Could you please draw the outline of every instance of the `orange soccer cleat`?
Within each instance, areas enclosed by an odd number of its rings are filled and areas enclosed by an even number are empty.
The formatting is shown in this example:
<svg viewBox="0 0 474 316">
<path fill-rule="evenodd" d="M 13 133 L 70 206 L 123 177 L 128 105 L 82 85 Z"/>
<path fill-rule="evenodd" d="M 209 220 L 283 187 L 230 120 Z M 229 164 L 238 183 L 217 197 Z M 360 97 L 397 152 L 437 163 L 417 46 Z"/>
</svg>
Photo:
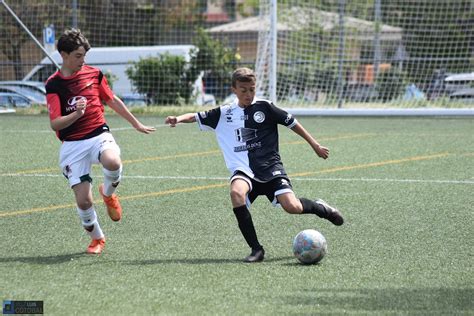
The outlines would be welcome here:
<svg viewBox="0 0 474 316">
<path fill-rule="evenodd" d="M 102 239 L 93 239 L 89 246 L 88 245 L 87 252 L 89 254 L 100 254 L 103 250 L 105 247 L 105 238 L 100 238 Z"/>
<path fill-rule="evenodd" d="M 106 204 L 108 214 L 110 218 L 114 221 L 120 221 L 120 220 L 122 216 L 122 208 L 120 204 L 118 196 L 115 194 L 110 195 L 112 196 L 105 196 L 103 192 L 104 190 L 104 184 L 100 184 L 99 188 L 99 192 L 103 199 L 105 204 Z"/>
</svg>

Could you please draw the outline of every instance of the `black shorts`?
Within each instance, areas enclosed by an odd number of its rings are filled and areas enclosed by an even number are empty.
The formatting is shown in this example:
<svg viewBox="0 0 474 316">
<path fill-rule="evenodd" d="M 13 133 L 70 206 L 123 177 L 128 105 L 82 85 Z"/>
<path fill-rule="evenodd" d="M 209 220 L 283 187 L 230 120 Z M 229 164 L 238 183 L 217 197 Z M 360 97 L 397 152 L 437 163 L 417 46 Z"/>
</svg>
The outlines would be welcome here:
<svg viewBox="0 0 474 316">
<path fill-rule="evenodd" d="M 237 171 L 231 178 L 230 182 L 236 179 L 242 179 L 248 183 L 250 187 L 250 191 L 248 195 L 248 199 L 250 204 L 254 202 L 257 197 L 261 195 L 265 195 L 270 202 L 274 205 L 278 205 L 277 196 L 284 193 L 293 192 L 292 186 L 290 180 L 286 177 L 278 177 L 271 180 L 267 182 L 260 182 L 252 179 L 243 172 Z"/>
</svg>

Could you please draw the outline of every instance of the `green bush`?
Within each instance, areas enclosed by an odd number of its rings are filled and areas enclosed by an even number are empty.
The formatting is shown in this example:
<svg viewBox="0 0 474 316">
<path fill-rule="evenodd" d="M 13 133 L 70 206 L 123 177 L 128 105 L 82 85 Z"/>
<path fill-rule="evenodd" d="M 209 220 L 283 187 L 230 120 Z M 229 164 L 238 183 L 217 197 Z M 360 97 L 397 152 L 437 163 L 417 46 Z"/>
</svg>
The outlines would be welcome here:
<svg viewBox="0 0 474 316">
<path fill-rule="evenodd" d="M 141 59 L 125 71 L 133 84 L 137 88 L 137 92 L 148 96 L 152 103 L 166 105 L 188 103 L 191 97 L 193 88 L 193 84 L 198 76 L 192 76 L 186 61 L 184 57 L 167 54 L 163 54 L 158 57 L 153 57 Z"/>
<path fill-rule="evenodd" d="M 108 70 L 104 72 L 103 73 L 107 80 L 109 86 L 113 91 L 113 86 L 116 81 L 119 78 L 116 75 L 111 72 L 111 71 Z"/>
<path fill-rule="evenodd" d="M 206 93 L 212 94 L 218 99 L 223 100 L 230 92 L 231 78 L 231 74 L 238 61 L 235 50 L 226 46 L 219 41 L 213 39 L 203 30 L 199 28 L 195 42 L 195 48 L 190 51 L 191 58 L 188 64 L 184 57 L 165 54 L 155 57 L 141 59 L 126 70 L 127 75 L 139 93 L 147 95 L 152 103 L 165 105 L 176 104 L 190 103 L 192 97 L 193 85 L 197 78 L 202 74 L 206 88 Z"/>
<path fill-rule="evenodd" d="M 197 75 L 203 73 L 204 84 L 206 88 L 206 92 L 214 95 L 218 100 L 222 100 L 231 93 L 230 87 L 231 85 L 231 75 L 236 65 L 239 61 L 238 55 L 234 49 L 228 46 L 224 42 L 211 38 L 209 34 L 202 29 L 198 29 L 194 43 L 196 47 L 191 53 L 190 69 L 191 73 Z"/>
</svg>

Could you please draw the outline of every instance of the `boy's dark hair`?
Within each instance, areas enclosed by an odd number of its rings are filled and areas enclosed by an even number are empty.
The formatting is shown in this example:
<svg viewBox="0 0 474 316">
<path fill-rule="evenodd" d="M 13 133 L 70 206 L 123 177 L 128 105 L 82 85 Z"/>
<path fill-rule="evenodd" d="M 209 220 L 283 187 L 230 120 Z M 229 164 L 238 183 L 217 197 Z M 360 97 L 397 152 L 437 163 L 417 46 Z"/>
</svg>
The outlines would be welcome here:
<svg viewBox="0 0 474 316">
<path fill-rule="evenodd" d="M 75 50 L 82 46 L 86 52 L 90 49 L 90 45 L 87 39 L 81 32 L 79 29 L 72 28 L 67 30 L 62 34 L 58 40 L 57 45 L 57 49 L 60 53 L 63 51 L 69 54 L 70 53 Z"/>
<path fill-rule="evenodd" d="M 243 67 L 244 68 L 239 68 L 234 71 L 232 75 L 232 87 L 236 88 L 236 83 L 239 82 L 251 82 L 256 83 L 256 77 L 255 73 L 251 69 Z"/>
</svg>

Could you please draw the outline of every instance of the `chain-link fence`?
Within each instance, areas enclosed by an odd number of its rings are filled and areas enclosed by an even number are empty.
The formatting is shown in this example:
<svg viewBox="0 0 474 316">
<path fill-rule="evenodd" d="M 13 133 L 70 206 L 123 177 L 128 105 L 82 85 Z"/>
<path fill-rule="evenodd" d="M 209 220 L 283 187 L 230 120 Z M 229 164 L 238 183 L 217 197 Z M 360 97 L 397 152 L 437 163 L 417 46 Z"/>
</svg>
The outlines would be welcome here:
<svg viewBox="0 0 474 316">
<path fill-rule="evenodd" d="M 344 107 L 354 103 L 379 106 L 425 106 L 434 104 L 449 107 L 474 99 L 474 5 L 472 0 L 277 0 L 81 0 L 4 0 L 31 32 L 60 63 L 59 55 L 54 50 L 54 41 L 67 27 L 79 27 L 88 38 L 93 48 L 85 61 L 100 68 L 107 74 L 118 95 L 138 94 L 155 104 L 207 103 L 222 102 L 230 95 L 230 73 L 237 67 L 248 66 L 256 69 L 259 80 L 259 95 L 268 98 L 272 96 L 281 104 L 310 107 Z M 23 80 L 44 81 L 56 69 L 7 10 L 0 6 L 0 80 Z"/>
</svg>

